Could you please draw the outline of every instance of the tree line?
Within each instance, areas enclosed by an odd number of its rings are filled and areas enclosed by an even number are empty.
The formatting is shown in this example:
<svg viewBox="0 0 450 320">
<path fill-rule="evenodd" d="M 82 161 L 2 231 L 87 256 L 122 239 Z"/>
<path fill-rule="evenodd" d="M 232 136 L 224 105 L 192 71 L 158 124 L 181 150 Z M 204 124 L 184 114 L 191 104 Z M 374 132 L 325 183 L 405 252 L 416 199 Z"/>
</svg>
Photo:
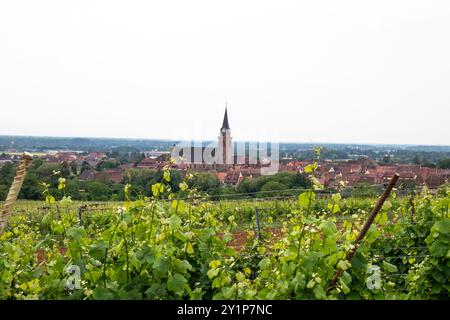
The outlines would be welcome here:
<svg viewBox="0 0 450 320">
<path fill-rule="evenodd" d="M 120 183 L 113 182 L 106 179 L 86 181 L 79 180 L 76 168 L 64 162 L 60 164 L 56 163 L 45 163 L 40 158 L 35 158 L 28 172 L 19 195 L 19 199 L 36 200 L 44 200 L 42 183 L 49 184 L 49 193 L 60 199 L 64 196 L 63 191 L 58 189 L 58 179 L 61 177 L 66 179 L 65 195 L 70 196 L 73 200 L 88 201 L 121 201 L 125 199 L 124 188 L 126 184 L 131 184 L 130 193 L 132 198 L 136 199 L 141 196 L 151 196 L 151 186 L 161 181 L 163 172 L 149 169 L 128 169 Z M 223 185 L 214 174 L 206 172 L 198 173 L 193 172 L 193 178 L 189 181 L 190 187 L 194 187 L 199 191 L 209 195 L 216 199 L 227 198 L 260 197 L 267 195 L 269 190 L 271 195 L 282 194 L 285 189 L 309 188 L 310 184 L 309 180 L 302 174 L 289 172 L 283 172 L 270 176 L 262 176 L 251 179 L 246 177 L 238 186 Z M 7 163 L 0 167 L 0 201 L 4 201 L 15 176 L 17 164 Z M 184 173 L 172 169 L 170 185 L 173 192 L 177 192 Z M 95 168 L 100 171 L 110 166 Z"/>
</svg>

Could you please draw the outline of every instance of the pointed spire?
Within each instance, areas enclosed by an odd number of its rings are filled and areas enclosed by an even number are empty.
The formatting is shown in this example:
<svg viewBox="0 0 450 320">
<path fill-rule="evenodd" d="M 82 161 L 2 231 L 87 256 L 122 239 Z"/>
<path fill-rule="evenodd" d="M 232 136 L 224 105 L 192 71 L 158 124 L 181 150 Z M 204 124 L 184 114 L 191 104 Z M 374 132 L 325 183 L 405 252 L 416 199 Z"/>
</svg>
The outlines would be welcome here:
<svg viewBox="0 0 450 320">
<path fill-rule="evenodd" d="M 222 126 L 221 130 L 224 129 L 228 129 L 228 130 L 230 129 L 228 120 L 227 109 L 227 102 L 226 100 L 226 105 L 224 117 Z"/>
</svg>

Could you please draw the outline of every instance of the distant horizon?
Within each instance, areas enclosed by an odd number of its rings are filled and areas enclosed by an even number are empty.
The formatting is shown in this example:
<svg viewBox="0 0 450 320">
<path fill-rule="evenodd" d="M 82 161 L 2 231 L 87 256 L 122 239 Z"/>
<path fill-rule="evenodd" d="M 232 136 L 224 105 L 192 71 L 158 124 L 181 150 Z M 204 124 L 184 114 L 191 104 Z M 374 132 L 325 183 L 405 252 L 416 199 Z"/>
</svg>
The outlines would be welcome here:
<svg viewBox="0 0 450 320">
<path fill-rule="evenodd" d="M 63 139 L 96 139 L 100 140 L 104 139 L 109 140 L 119 140 L 142 141 L 164 141 L 171 142 L 194 141 L 199 141 L 206 142 L 215 141 L 215 139 L 188 139 L 190 140 L 183 139 L 161 138 L 147 138 L 125 137 L 92 136 L 65 136 L 33 135 L 20 135 L 0 134 L 0 137 L 36 138 Z M 422 144 L 400 143 L 388 143 L 342 142 L 313 141 L 312 142 L 300 141 L 286 141 L 280 140 L 278 141 L 271 141 L 284 144 L 301 144 L 312 145 L 316 144 L 337 145 L 350 145 L 373 146 L 393 146 L 434 147 L 450 147 L 450 144 Z M 247 140 L 233 139 L 233 143 L 236 142 L 270 142 L 270 141 L 256 140 Z"/>
</svg>

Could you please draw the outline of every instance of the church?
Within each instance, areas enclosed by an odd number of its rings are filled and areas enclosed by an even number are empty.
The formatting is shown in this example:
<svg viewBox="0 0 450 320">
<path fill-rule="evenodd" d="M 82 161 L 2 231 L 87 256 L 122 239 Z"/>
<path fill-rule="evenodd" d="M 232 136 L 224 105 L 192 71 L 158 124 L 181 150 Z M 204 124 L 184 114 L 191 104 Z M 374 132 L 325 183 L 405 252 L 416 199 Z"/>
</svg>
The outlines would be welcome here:
<svg viewBox="0 0 450 320">
<path fill-rule="evenodd" d="M 172 149 L 171 156 L 176 162 L 179 165 L 183 165 L 191 169 L 198 169 L 226 171 L 239 162 L 235 152 L 236 145 L 232 142 L 231 132 L 228 115 L 228 108 L 225 104 L 225 112 L 223 118 L 222 125 L 219 131 L 219 135 L 216 141 L 203 142 L 195 141 L 185 141 L 178 144 Z"/>
<path fill-rule="evenodd" d="M 196 141 L 185 141 L 180 143 L 172 149 L 172 159 L 174 159 L 178 165 L 184 165 L 190 169 L 198 169 L 226 171 L 235 164 L 235 158 L 233 154 L 233 145 L 231 135 L 231 130 L 229 125 L 227 105 L 225 107 L 225 112 L 217 141 L 211 141 L 207 143 Z"/>
<path fill-rule="evenodd" d="M 199 172 L 209 172 L 216 175 L 221 183 L 236 185 L 240 183 L 245 176 L 250 178 L 261 175 L 263 170 L 267 165 L 264 160 L 260 160 L 258 145 L 240 142 L 239 143 L 233 142 L 231 135 L 230 121 L 228 115 L 228 107 L 226 103 L 222 123 L 217 140 L 203 143 L 198 141 L 185 141 L 178 144 L 171 150 L 171 157 L 175 162 L 174 167 L 180 170 L 191 170 Z"/>
<path fill-rule="evenodd" d="M 222 126 L 220 130 L 220 135 L 219 135 L 216 149 L 217 151 L 216 164 L 235 164 L 233 153 L 231 133 L 231 130 L 229 126 L 227 107 L 226 105 Z"/>
</svg>

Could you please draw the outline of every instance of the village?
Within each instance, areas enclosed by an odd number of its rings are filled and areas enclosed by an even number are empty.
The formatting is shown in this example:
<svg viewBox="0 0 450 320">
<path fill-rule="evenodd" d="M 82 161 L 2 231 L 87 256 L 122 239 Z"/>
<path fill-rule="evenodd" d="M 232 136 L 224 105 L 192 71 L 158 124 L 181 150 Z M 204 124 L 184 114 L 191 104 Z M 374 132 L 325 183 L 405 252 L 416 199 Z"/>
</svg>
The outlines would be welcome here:
<svg viewBox="0 0 450 320">
<path fill-rule="evenodd" d="M 143 152 L 140 161 L 121 164 L 119 159 L 108 157 L 107 153 L 99 152 L 84 153 L 79 151 L 59 151 L 38 156 L 44 163 L 64 165 L 71 168 L 80 181 L 100 181 L 118 183 L 122 182 L 128 170 L 142 170 L 146 169 L 158 171 L 167 166 L 178 171 L 183 175 L 187 172 L 207 172 L 215 176 L 221 184 L 238 187 L 244 179 L 252 179 L 261 176 L 261 164 L 235 164 L 224 166 L 214 166 L 202 164 L 173 163 L 170 159 L 170 151 L 153 151 Z M 343 181 L 347 186 L 355 186 L 359 184 L 374 185 L 384 185 L 397 172 L 400 176 L 400 181 L 409 186 L 426 186 L 432 189 L 450 181 L 450 170 L 426 167 L 414 164 L 392 164 L 388 165 L 380 164 L 369 158 L 361 158 L 356 160 L 337 161 L 325 160 L 319 161 L 314 175 L 325 187 L 334 189 L 339 187 L 339 183 Z M 281 158 L 278 168 L 279 172 L 290 172 L 304 174 L 305 168 L 313 161 L 300 161 Z M 19 163 L 20 155 L 2 153 L 0 157 L 0 167 L 6 163 Z"/>
<path fill-rule="evenodd" d="M 305 175 L 305 168 L 313 162 L 296 160 L 291 157 L 277 157 L 273 159 L 265 157 L 251 158 L 247 152 L 237 156 L 235 152 L 235 145 L 232 140 L 227 108 L 226 106 L 218 139 L 214 147 L 196 146 L 189 145 L 175 152 L 175 146 L 170 150 L 153 150 L 133 153 L 70 151 L 71 150 L 41 152 L 33 155 L 38 159 L 47 164 L 57 164 L 68 169 L 80 181 L 99 181 L 107 183 L 122 183 L 129 170 L 146 170 L 161 171 L 165 166 L 179 172 L 182 177 L 188 172 L 197 172 L 208 173 L 217 179 L 220 185 L 238 188 L 245 178 L 251 180 L 264 174 L 264 169 L 271 165 L 271 161 L 277 161 L 277 172 L 287 172 Z M 434 168 L 417 164 L 403 163 L 380 163 L 366 156 L 362 156 L 357 159 L 332 160 L 328 159 L 317 161 L 317 167 L 313 174 L 325 188 L 336 189 L 343 185 L 349 186 L 366 185 L 385 185 L 397 172 L 400 177 L 400 185 L 411 188 L 423 186 L 434 189 L 450 181 L 450 169 Z M 0 154 L 0 167 L 6 163 L 19 163 L 21 153 L 11 150 Z M 213 162 L 208 162 L 203 159 L 193 161 L 197 152 L 203 154 L 209 152 L 213 155 Z"/>
</svg>

